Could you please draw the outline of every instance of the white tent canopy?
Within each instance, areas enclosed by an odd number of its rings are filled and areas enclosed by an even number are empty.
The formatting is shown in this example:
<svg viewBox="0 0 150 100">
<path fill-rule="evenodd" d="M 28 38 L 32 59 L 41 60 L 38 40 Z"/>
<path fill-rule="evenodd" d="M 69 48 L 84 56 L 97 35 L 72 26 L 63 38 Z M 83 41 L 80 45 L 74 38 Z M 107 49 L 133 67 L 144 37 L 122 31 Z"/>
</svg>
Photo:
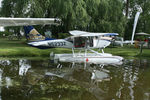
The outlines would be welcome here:
<svg viewBox="0 0 150 100">
<path fill-rule="evenodd" d="M 136 33 L 136 35 L 147 36 L 149 36 L 150 34 L 142 32 L 138 33 Z"/>
</svg>

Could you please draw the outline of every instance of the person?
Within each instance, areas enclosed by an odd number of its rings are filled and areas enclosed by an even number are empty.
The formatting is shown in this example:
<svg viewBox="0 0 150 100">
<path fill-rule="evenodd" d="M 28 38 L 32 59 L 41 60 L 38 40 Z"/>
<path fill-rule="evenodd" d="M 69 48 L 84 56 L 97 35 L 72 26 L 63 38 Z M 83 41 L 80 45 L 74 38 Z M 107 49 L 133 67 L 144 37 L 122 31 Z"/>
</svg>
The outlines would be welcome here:
<svg viewBox="0 0 150 100">
<path fill-rule="evenodd" d="M 147 40 L 145 37 L 144 42 L 148 42 L 148 38 Z"/>
<path fill-rule="evenodd" d="M 139 42 L 141 41 L 136 40 L 134 43 L 134 47 L 137 48 L 139 48 Z"/>
<path fill-rule="evenodd" d="M 144 43 L 147 48 L 148 46 L 148 39 L 145 38 L 144 41 L 146 43 Z"/>
</svg>

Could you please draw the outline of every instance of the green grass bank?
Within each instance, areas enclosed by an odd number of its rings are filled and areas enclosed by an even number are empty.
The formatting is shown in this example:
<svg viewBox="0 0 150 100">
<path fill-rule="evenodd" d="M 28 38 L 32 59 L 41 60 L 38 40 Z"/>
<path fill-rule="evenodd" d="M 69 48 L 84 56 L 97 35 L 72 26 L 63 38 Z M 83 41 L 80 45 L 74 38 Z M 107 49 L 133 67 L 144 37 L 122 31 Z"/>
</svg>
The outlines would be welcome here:
<svg viewBox="0 0 150 100">
<path fill-rule="evenodd" d="M 60 48 L 58 49 L 59 48 L 47 49 L 40 49 L 32 47 L 26 44 L 26 40 L 25 39 L 21 40 L 17 41 L 19 40 L 14 40 L 0 39 L 0 57 L 43 57 L 41 56 L 46 57 L 48 57 L 50 52 L 54 51 L 54 52 L 58 53 L 67 52 L 71 52 L 71 50 L 67 49 Z"/>
<path fill-rule="evenodd" d="M 28 46 L 25 39 L 19 40 L 21 41 L 15 40 L 9 40 L 6 38 L 2 38 L 4 39 L 0 39 L 0 57 L 49 57 L 50 52 L 59 53 L 71 53 L 71 49 L 58 48 L 48 49 L 40 49 Z M 112 53 L 114 55 L 129 57 L 141 56 L 144 57 L 150 57 L 150 49 L 143 49 L 143 53 L 140 55 L 139 56 L 140 51 L 141 50 L 130 46 L 127 46 L 123 47 L 114 47 L 116 48 L 109 47 L 103 50 L 107 53 Z"/>
</svg>

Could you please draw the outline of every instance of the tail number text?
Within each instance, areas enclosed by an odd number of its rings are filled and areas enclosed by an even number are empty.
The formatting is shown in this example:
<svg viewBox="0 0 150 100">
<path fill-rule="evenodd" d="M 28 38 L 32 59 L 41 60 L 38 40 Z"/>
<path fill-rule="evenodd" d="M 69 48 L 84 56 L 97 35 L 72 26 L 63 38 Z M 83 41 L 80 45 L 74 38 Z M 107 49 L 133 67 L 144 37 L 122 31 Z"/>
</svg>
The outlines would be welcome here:
<svg viewBox="0 0 150 100">
<path fill-rule="evenodd" d="M 49 42 L 48 45 L 52 47 L 54 47 L 57 46 L 55 47 L 60 46 L 65 46 L 67 44 L 64 42 Z"/>
</svg>

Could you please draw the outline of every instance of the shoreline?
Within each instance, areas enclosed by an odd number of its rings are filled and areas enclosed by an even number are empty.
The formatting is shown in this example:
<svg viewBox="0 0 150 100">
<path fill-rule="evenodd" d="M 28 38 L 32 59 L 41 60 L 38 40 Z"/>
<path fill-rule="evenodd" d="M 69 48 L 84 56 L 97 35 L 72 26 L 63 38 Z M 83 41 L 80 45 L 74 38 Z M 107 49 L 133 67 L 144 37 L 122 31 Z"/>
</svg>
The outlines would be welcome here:
<svg viewBox="0 0 150 100">
<path fill-rule="evenodd" d="M 35 48 L 27 45 L 25 39 L 20 41 L 14 40 L 11 41 L 6 39 L 0 39 L 0 58 L 7 57 L 5 58 L 10 57 L 49 57 L 50 53 L 53 52 L 56 54 L 59 53 L 57 54 L 64 53 L 72 53 L 72 50 L 71 49 L 61 48 L 42 49 Z M 143 52 L 140 56 L 139 52 L 140 54 L 140 49 L 138 48 L 139 49 L 129 46 L 126 46 L 122 47 L 108 47 L 104 49 L 105 53 L 110 53 L 117 56 L 128 57 L 150 57 L 150 49 L 143 49 Z"/>
</svg>

